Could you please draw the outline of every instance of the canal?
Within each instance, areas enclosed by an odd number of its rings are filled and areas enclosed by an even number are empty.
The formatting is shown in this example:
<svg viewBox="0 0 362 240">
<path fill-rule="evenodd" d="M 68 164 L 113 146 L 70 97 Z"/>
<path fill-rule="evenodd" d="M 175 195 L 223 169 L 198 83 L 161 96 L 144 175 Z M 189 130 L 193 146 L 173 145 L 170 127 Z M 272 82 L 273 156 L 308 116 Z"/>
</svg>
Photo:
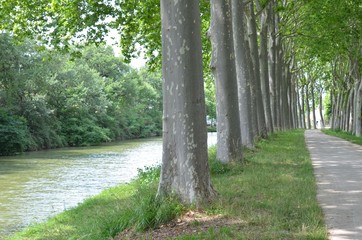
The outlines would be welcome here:
<svg viewBox="0 0 362 240">
<path fill-rule="evenodd" d="M 98 146 L 77 148 L 67 148 L 27 153 L 19 156 L 5 157 L 0 157 L 0 239 L 9 234 L 20 230 L 33 223 L 43 221 L 56 214 L 75 206 L 87 198 L 97 194 L 105 189 L 119 184 L 128 182 L 137 176 L 137 169 L 160 164 L 162 155 L 162 138 L 150 138 L 146 139 L 125 141 Z M 216 133 L 208 133 L 208 146 L 216 144 Z"/>
</svg>

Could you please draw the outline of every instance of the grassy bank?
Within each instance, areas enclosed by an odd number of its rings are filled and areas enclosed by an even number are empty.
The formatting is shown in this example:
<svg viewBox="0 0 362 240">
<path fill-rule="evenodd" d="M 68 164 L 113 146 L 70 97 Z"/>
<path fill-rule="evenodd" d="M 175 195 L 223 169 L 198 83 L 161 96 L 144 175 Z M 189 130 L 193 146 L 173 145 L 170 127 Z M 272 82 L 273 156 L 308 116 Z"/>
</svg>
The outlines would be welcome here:
<svg viewBox="0 0 362 240">
<path fill-rule="evenodd" d="M 358 137 L 348 132 L 341 131 L 341 130 L 323 129 L 322 132 L 329 135 L 338 137 L 346 140 L 356 144 L 362 145 L 362 137 Z"/>
<path fill-rule="evenodd" d="M 316 187 L 309 155 L 304 142 L 303 130 L 275 134 L 268 139 L 260 141 L 254 151 L 245 151 L 245 164 L 237 164 L 223 165 L 215 161 L 215 149 L 210 149 L 210 157 L 213 183 L 220 196 L 202 210 L 208 215 L 220 215 L 233 220 L 226 224 L 203 228 L 199 222 L 195 221 L 192 226 L 196 228 L 200 225 L 200 230 L 184 235 L 177 234 L 177 239 L 327 239 L 326 229 L 323 222 L 322 213 L 316 199 Z M 154 197 L 156 191 L 159 171 L 157 168 L 150 171 L 140 173 L 140 179 L 131 184 L 119 186 L 105 191 L 101 194 L 86 201 L 78 207 L 65 212 L 51 219 L 46 223 L 33 226 L 10 238 L 11 239 L 111 239 L 124 229 L 140 231 L 165 223 L 187 211 L 189 207 L 179 205 L 175 199 L 159 202 Z M 143 238 L 147 235 L 140 233 L 132 236 Z"/>
</svg>

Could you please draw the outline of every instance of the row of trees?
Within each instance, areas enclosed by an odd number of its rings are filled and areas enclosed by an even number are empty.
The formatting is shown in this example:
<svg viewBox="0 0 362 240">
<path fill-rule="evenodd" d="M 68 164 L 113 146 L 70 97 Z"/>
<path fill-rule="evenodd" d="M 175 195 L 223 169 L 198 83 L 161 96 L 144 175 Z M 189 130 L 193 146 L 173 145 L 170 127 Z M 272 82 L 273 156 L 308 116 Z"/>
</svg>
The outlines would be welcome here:
<svg viewBox="0 0 362 240">
<path fill-rule="evenodd" d="M 273 131 L 297 127 L 300 123 L 297 106 L 298 98 L 297 79 L 293 71 L 295 64 L 294 55 L 288 51 L 291 43 L 283 39 L 283 34 L 280 29 L 281 14 L 277 10 L 280 3 L 276 1 L 250 1 L 246 3 L 236 0 L 210 1 L 210 27 L 207 33 L 211 43 L 211 49 L 204 48 L 204 51 L 211 51 L 210 68 L 215 81 L 217 117 L 218 127 L 217 158 L 224 163 L 232 161 L 242 161 L 242 145 L 252 147 L 256 138 L 265 137 Z M 204 12 L 199 12 L 199 3 L 194 0 L 194 4 L 168 1 L 161 1 L 162 45 L 163 72 L 165 88 L 164 95 L 164 117 L 164 153 L 163 160 L 159 190 L 160 196 L 173 190 L 185 201 L 190 202 L 211 199 L 215 194 L 209 179 L 205 146 L 204 128 L 199 121 L 203 112 L 202 71 L 202 45 L 200 16 L 209 16 Z M 190 86 L 175 93 L 171 89 L 180 86 Z M 193 107 L 189 107 L 189 101 L 194 102 Z M 173 117 L 182 110 L 178 118 Z M 168 102 L 173 102 L 170 109 Z M 196 110 L 200 115 L 193 115 Z M 176 126 L 173 132 L 171 126 Z M 179 132 L 181 136 L 174 137 Z M 185 145 L 185 149 L 179 148 Z M 202 2 L 201 6 L 207 3 Z"/>
<path fill-rule="evenodd" d="M 38 46 L 29 41 L 19 45 L 14 45 L 11 37 L 6 34 L 0 34 L 0 119 L 0 155 L 8 155 L 23 151 L 45 149 L 57 147 L 92 145 L 112 140 L 160 135 L 162 127 L 162 106 L 161 102 L 162 94 L 162 84 L 159 74 L 151 74 L 143 70 L 137 71 L 124 64 L 121 58 L 114 56 L 112 48 L 103 46 L 88 46 L 81 51 L 83 58 L 73 59 L 68 55 L 51 53 L 47 51 L 38 52 Z"/>
<path fill-rule="evenodd" d="M 75 37 L 92 42 L 100 42 L 111 26 L 120 30 L 123 54 L 128 58 L 137 55 L 136 42 L 143 47 L 152 69 L 160 68 L 162 58 L 163 88 L 163 155 L 161 177 L 158 194 L 162 196 L 174 192 L 185 202 L 199 203 L 213 198 L 215 194 L 210 181 L 207 158 L 204 81 L 208 92 L 213 88 L 210 79 L 215 80 L 215 88 L 218 129 L 217 158 L 223 162 L 242 160 L 242 145 L 253 147 L 255 139 L 266 136 L 273 131 L 299 127 L 312 127 L 309 115 L 312 106 L 315 126 L 316 99 L 321 101 L 327 90 L 331 92 L 331 121 L 333 127 L 351 128 L 358 136 L 361 128 L 361 28 L 361 7 L 358 0 L 319 0 L 313 1 L 243 0 L 154 0 L 137 2 L 126 0 L 98 2 L 77 0 L 56 2 L 39 1 L 35 7 L 31 2 L 17 3 L 7 0 L 7 6 L 1 9 L 0 16 L 17 16 L 17 18 L 3 18 L 0 22 L 2 28 L 11 30 L 15 36 L 24 36 L 17 30 L 21 27 L 29 30 L 24 34 L 34 36 L 61 49 L 69 49 Z"/>
<path fill-rule="evenodd" d="M 328 90 L 332 94 L 330 115 L 332 127 L 337 127 L 336 123 L 348 124 L 353 132 L 359 135 L 361 126 L 361 100 L 360 96 L 361 82 L 361 4 L 357 1 L 261 1 L 219 0 L 207 1 L 191 4 L 187 1 L 161 1 L 162 47 L 164 82 L 168 91 L 178 84 L 189 85 L 195 86 L 202 83 L 201 74 L 204 61 L 204 71 L 207 79 L 209 71 L 205 69 L 205 65 L 210 67 L 215 82 L 218 129 L 217 158 L 223 162 L 242 159 L 241 146 L 253 147 L 254 140 L 259 137 L 265 137 L 272 131 L 298 127 L 316 128 L 316 109 L 318 104 L 321 117 L 321 125 L 324 125 L 323 112 L 323 96 Z M 202 126 L 198 125 L 188 133 L 182 132 L 185 127 L 185 119 L 173 121 L 166 118 L 164 122 L 164 133 L 171 134 L 171 126 L 180 126 L 173 134 L 181 132 L 182 138 L 166 137 L 165 149 L 173 154 L 164 154 L 159 194 L 175 190 L 185 202 L 211 198 L 214 194 L 208 175 L 203 173 L 207 167 L 203 148 L 204 144 Z M 149 19 L 158 20 L 157 14 L 148 15 L 141 11 L 126 8 L 122 11 L 132 14 L 124 14 L 120 25 L 129 26 L 130 18 L 136 16 L 142 24 L 135 28 L 130 27 L 128 33 L 147 33 L 151 28 L 148 23 Z M 353 81 L 354 95 L 350 95 L 350 112 L 341 117 L 342 102 L 335 97 L 342 94 L 334 92 L 336 78 L 345 85 L 347 77 Z M 180 111 L 186 98 L 201 104 L 202 91 L 190 92 L 180 92 L 176 100 L 172 92 L 163 101 L 173 101 L 178 110 L 163 109 L 166 116 Z M 127 34 L 125 44 L 138 42 L 157 43 L 144 45 L 154 64 L 159 55 L 153 55 L 158 45 L 156 35 Z M 346 55 L 349 63 L 343 78 L 336 76 L 330 63 Z M 188 118 L 195 109 L 182 108 L 190 126 L 201 119 L 196 116 L 191 121 Z M 187 180 L 176 177 L 190 171 Z M 195 137 L 196 132 L 199 146 L 193 145 Z M 180 145 L 195 147 L 180 150 Z M 211 49 L 209 42 L 201 36 L 210 37 Z M 338 8 L 341 12 L 336 13 L 336 3 Z M 313 121 L 309 120 L 312 111 Z M 187 191 L 190 186 L 194 190 Z M 138 8 L 143 8 L 141 3 Z"/>
<path fill-rule="evenodd" d="M 308 120 L 301 125 L 308 128 L 315 127 L 316 121 L 316 105 L 318 105 L 321 113 L 323 108 L 323 98 L 327 98 L 325 110 L 325 114 L 330 123 L 331 128 L 347 131 L 361 137 L 361 128 L 362 66 L 362 9 L 361 2 L 357 0 L 348 1 L 342 0 L 330 1 L 318 0 L 316 1 L 308 1 L 292 2 L 285 5 L 285 11 L 286 21 L 282 27 L 285 34 L 293 44 L 291 49 L 296 60 L 295 71 L 298 78 L 300 99 L 300 116 L 306 116 L 301 119 Z M 323 114 L 320 113 L 322 127 L 324 124 Z M 312 122 L 308 115 L 312 112 Z"/>
</svg>

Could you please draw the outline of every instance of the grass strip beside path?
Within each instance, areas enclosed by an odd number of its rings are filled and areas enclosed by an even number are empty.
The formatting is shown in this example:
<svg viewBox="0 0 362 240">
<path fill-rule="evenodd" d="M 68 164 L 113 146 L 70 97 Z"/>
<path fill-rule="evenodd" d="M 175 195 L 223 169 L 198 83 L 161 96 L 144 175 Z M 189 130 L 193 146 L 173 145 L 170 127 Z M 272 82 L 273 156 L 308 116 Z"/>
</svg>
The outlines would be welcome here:
<svg viewBox="0 0 362 240">
<path fill-rule="evenodd" d="M 303 129 L 294 131 L 280 132 L 272 135 L 269 139 L 258 142 L 255 151 L 246 151 L 244 155 L 246 162 L 245 166 L 236 166 L 226 173 L 213 176 L 213 183 L 220 195 L 218 200 L 209 207 L 210 212 L 218 213 L 240 219 L 241 223 L 234 226 L 228 226 L 218 230 L 210 230 L 193 239 L 327 239 L 327 231 L 324 223 L 322 211 L 316 199 L 316 185 L 309 153 L 305 145 Z"/>
<path fill-rule="evenodd" d="M 219 195 L 216 200 L 201 210 L 212 219 L 216 219 L 212 216 L 221 216 L 226 219 L 233 219 L 226 224 L 219 221 L 215 224 L 205 224 L 196 220 L 191 223 L 188 227 L 196 230 L 185 233 L 176 232 L 173 226 L 167 228 L 166 238 L 187 239 L 327 239 L 327 232 L 323 220 L 322 211 L 318 204 L 316 197 L 316 186 L 311 163 L 304 139 L 304 131 L 300 130 L 275 133 L 266 140 L 261 140 L 253 151 L 245 150 L 245 164 L 235 163 L 224 165 L 215 160 L 215 148 L 210 149 L 210 163 L 213 184 Z M 86 201 L 78 207 L 65 212 L 51 219 L 46 223 L 35 225 L 12 237 L 12 239 L 111 239 L 123 230 L 134 233 L 131 239 L 152 239 L 154 227 L 167 224 L 172 219 L 190 210 L 191 207 L 182 206 L 173 198 L 161 202 L 154 198 L 156 192 L 158 179 L 159 169 L 152 169 L 148 172 L 141 172 L 139 180 L 130 184 L 110 189 L 97 196 Z M 145 233 L 141 231 L 152 228 Z"/>
<path fill-rule="evenodd" d="M 348 132 L 347 132 L 340 130 L 327 129 L 323 129 L 322 132 L 328 135 L 329 135 L 341 138 L 348 141 L 353 142 L 351 143 L 362 145 L 362 137 L 358 137 Z"/>
</svg>

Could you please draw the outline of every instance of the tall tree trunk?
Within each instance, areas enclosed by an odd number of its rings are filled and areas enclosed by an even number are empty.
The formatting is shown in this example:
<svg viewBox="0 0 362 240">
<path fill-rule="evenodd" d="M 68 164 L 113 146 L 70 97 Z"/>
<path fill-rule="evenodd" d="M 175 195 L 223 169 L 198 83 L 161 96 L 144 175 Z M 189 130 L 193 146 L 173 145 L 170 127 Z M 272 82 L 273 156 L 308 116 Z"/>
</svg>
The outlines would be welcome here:
<svg viewBox="0 0 362 240">
<path fill-rule="evenodd" d="M 290 67 L 293 65 L 288 65 L 286 71 L 286 77 L 287 93 L 288 99 L 287 103 L 288 103 L 287 107 L 288 111 L 288 127 L 289 129 L 294 128 L 293 110 L 294 106 L 294 102 L 293 89 L 292 76 L 290 71 Z"/>
<path fill-rule="evenodd" d="M 333 128 L 331 129 L 338 129 L 338 124 L 339 108 L 339 103 L 340 93 L 338 92 L 336 92 L 334 98 L 334 102 L 336 103 L 332 106 L 334 106 L 333 116 L 335 117 L 333 117 L 334 121 Z"/>
<path fill-rule="evenodd" d="M 331 129 L 335 129 L 335 112 L 336 106 L 336 102 L 335 98 L 336 99 L 335 95 L 334 95 L 332 90 L 330 90 L 330 94 L 329 98 L 330 96 L 331 110 L 330 121 L 330 125 Z"/>
<path fill-rule="evenodd" d="M 302 122 L 303 128 L 305 128 L 306 130 L 307 126 L 306 123 L 305 108 L 305 89 L 303 84 L 301 91 L 301 106 L 302 104 L 301 108 Z"/>
<path fill-rule="evenodd" d="M 307 123 L 308 129 L 311 129 L 310 112 L 309 97 L 309 89 L 308 85 L 309 85 L 307 82 L 306 87 L 306 102 L 307 118 Z"/>
<path fill-rule="evenodd" d="M 342 105 L 341 112 L 341 125 L 340 129 L 344 131 L 345 131 L 346 113 L 345 115 L 346 111 L 346 100 L 345 93 L 342 98 L 342 103 L 341 107 Z"/>
<path fill-rule="evenodd" d="M 255 73 L 254 75 L 253 71 L 253 63 L 251 57 L 250 49 L 249 45 L 250 46 L 249 42 L 247 38 L 245 38 L 245 46 L 247 61 L 248 70 L 250 87 L 251 97 L 251 117 L 253 133 L 253 139 L 260 136 L 260 131 L 258 126 L 257 107 L 256 85 Z"/>
<path fill-rule="evenodd" d="M 315 90 L 314 83 L 312 80 L 311 85 L 311 92 L 312 104 L 312 108 L 313 114 L 312 112 L 313 120 L 313 128 L 315 129 L 317 128 L 316 123 L 316 114 L 315 110 L 316 112 L 315 101 Z"/>
<path fill-rule="evenodd" d="M 292 96 L 291 107 L 292 115 L 291 113 L 292 119 L 292 128 L 299 128 L 300 124 L 299 125 L 298 110 L 298 103 L 296 87 L 295 81 L 294 77 L 296 76 L 292 75 L 291 90 Z"/>
<path fill-rule="evenodd" d="M 283 130 L 288 129 L 289 127 L 289 114 L 288 101 L 289 103 L 288 96 L 288 87 L 287 83 L 286 70 L 283 59 L 282 54 L 282 48 L 280 48 L 278 52 L 277 65 L 278 75 L 280 78 L 280 92 L 279 96 L 280 96 L 281 116 L 281 126 Z"/>
<path fill-rule="evenodd" d="M 273 125 L 271 109 L 270 94 L 269 82 L 268 49 L 268 22 L 270 22 L 268 15 L 268 8 L 271 6 L 268 6 L 267 9 L 263 10 L 260 16 L 260 70 L 261 86 L 261 90 L 263 98 L 263 103 L 265 111 L 265 116 L 266 124 L 268 132 L 273 132 Z M 258 11 L 262 11 L 259 8 Z"/>
<path fill-rule="evenodd" d="M 335 121 L 336 129 L 341 129 L 341 118 L 342 102 L 343 102 L 342 99 L 343 99 L 342 94 L 341 92 L 338 92 L 337 106 L 336 111 L 336 119 Z"/>
<path fill-rule="evenodd" d="M 260 71 L 259 56 L 257 36 L 256 22 L 254 10 L 254 5 L 253 0 L 251 0 L 249 4 L 249 13 L 250 15 L 248 19 L 249 41 L 250 48 L 253 65 L 253 73 L 255 77 L 256 96 L 257 106 L 257 116 L 258 126 L 259 132 L 261 137 L 267 137 L 267 131 L 265 117 L 263 98 L 262 94 L 261 85 Z"/>
<path fill-rule="evenodd" d="M 275 60 L 276 67 L 275 72 L 276 76 L 275 79 L 275 86 L 276 102 L 277 110 L 276 108 L 277 118 L 277 125 L 279 129 L 283 129 L 284 125 L 283 124 L 283 120 L 284 111 L 282 107 L 282 97 L 283 75 L 283 65 L 284 63 L 282 55 L 283 48 L 282 50 L 282 48 L 281 37 L 279 33 L 276 37 L 275 42 L 275 55 L 276 53 Z M 278 30 L 280 18 L 277 14 L 275 17 L 275 26 Z"/>
<path fill-rule="evenodd" d="M 320 128 L 322 128 L 322 130 L 325 126 L 325 124 L 323 114 L 323 90 L 320 91 L 319 100 L 319 110 L 321 122 L 320 123 Z"/>
<path fill-rule="evenodd" d="M 304 128 L 303 123 L 302 116 L 302 112 L 300 98 L 301 98 L 300 93 L 301 89 L 299 89 L 299 82 L 297 78 L 296 83 L 296 98 L 298 113 L 297 111 L 298 121 L 298 128 Z"/>
<path fill-rule="evenodd" d="M 358 112 L 356 108 L 358 106 L 356 106 L 358 99 L 358 93 L 359 83 L 357 80 L 354 85 L 353 92 L 354 92 L 353 101 L 353 107 L 352 124 L 352 134 L 356 134 L 356 125 L 355 121 L 357 118 L 357 112 Z"/>
<path fill-rule="evenodd" d="M 362 80 L 359 80 L 359 85 L 357 93 L 356 91 L 357 99 L 357 100 L 355 104 L 355 134 L 358 138 L 359 137 L 362 135 L 361 129 L 362 119 L 361 121 L 362 115 Z"/>
<path fill-rule="evenodd" d="M 242 160 L 242 149 L 240 125 L 239 115 L 238 90 L 236 76 L 235 56 L 234 51 L 231 8 L 231 0 L 211 0 L 211 13 L 210 36 L 212 47 L 212 54 L 211 67 L 215 79 L 217 114 L 217 132 L 218 136 L 217 147 L 217 158 L 223 162 L 228 162 L 234 160 Z"/>
<path fill-rule="evenodd" d="M 232 0 L 232 15 L 233 29 L 235 56 L 236 71 L 238 86 L 239 105 L 240 117 L 240 122 L 242 142 L 243 145 L 249 148 L 254 147 L 253 135 L 253 131 L 251 121 L 251 117 L 252 113 L 251 108 L 251 103 L 250 80 L 250 74 L 248 69 L 246 51 L 244 19 L 244 7 L 242 1 L 238 0 Z"/>
<path fill-rule="evenodd" d="M 164 81 L 163 94 L 164 113 L 163 120 L 163 154 L 160 181 L 158 189 L 158 196 L 162 197 L 170 193 L 176 193 L 182 202 L 199 204 L 212 199 L 215 195 L 210 179 L 209 172 L 207 146 L 206 112 L 205 107 L 201 42 L 199 0 L 188 1 L 184 0 L 161 0 L 162 34 L 162 51 L 163 55 L 162 64 L 163 77 Z"/>
<path fill-rule="evenodd" d="M 276 50 L 275 21 L 275 16 L 276 15 L 272 14 L 272 10 L 274 7 L 274 0 L 271 0 L 271 4 L 272 6 L 269 10 L 270 19 L 269 34 L 269 46 L 268 50 L 269 64 L 269 79 L 270 83 L 271 101 L 272 115 L 273 129 L 280 128 L 277 124 L 277 118 L 278 114 L 277 109 L 278 111 L 277 104 L 277 87 L 276 80 L 277 82 L 276 75 Z"/>
<path fill-rule="evenodd" d="M 345 131 L 349 132 L 350 128 L 351 117 L 352 107 L 353 98 L 353 94 L 354 92 L 352 87 L 350 90 L 349 88 L 349 94 L 345 97 L 347 97 L 346 102 L 346 116 L 345 127 Z"/>
<path fill-rule="evenodd" d="M 354 97 L 355 93 L 354 88 L 352 88 L 351 91 L 350 108 L 350 118 L 348 131 L 351 133 L 353 133 L 353 127 L 354 123 L 353 119 L 355 107 Z"/>
</svg>

